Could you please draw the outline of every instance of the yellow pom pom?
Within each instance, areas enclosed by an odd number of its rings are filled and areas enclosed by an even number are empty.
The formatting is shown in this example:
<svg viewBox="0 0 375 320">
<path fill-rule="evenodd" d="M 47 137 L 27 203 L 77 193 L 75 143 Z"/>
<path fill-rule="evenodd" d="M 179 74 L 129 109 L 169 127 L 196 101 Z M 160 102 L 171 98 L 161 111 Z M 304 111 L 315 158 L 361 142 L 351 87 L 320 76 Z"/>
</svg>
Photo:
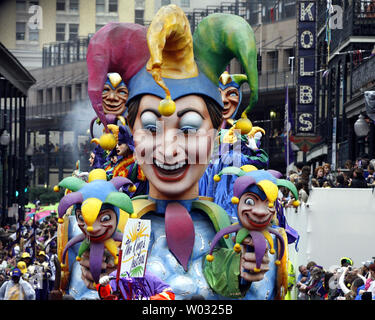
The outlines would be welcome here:
<svg viewBox="0 0 375 320">
<path fill-rule="evenodd" d="M 236 243 L 233 248 L 234 251 L 238 253 L 241 252 L 241 247 L 239 243 Z"/>
<path fill-rule="evenodd" d="M 275 205 L 271 202 L 269 202 L 268 206 L 269 208 L 273 208 L 274 206 Z"/>
<path fill-rule="evenodd" d="M 210 254 L 209 253 L 206 257 L 206 259 L 208 262 L 212 262 L 214 260 L 214 256 Z"/>
<path fill-rule="evenodd" d="M 61 263 L 61 268 L 65 268 L 65 264 L 63 263 Z"/>
<path fill-rule="evenodd" d="M 87 229 L 88 232 L 92 232 L 94 230 L 93 226 L 88 226 Z"/>
<path fill-rule="evenodd" d="M 276 260 L 275 263 L 276 265 L 280 265 L 281 264 L 280 260 Z"/>
<path fill-rule="evenodd" d="M 60 190 L 60 188 L 57 184 L 55 187 L 54 185 L 53 191 L 55 192 L 59 192 Z"/>
<path fill-rule="evenodd" d="M 227 239 L 229 238 L 229 234 L 227 234 L 223 236 L 226 240 Z"/>
<path fill-rule="evenodd" d="M 238 204 L 239 202 L 239 198 L 237 197 L 232 197 L 231 201 L 233 205 L 234 204 Z"/>
<path fill-rule="evenodd" d="M 293 201 L 292 205 L 295 207 L 298 207 L 300 205 L 300 201 L 298 200 L 294 200 L 296 201 Z"/>
<path fill-rule="evenodd" d="M 220 176 L 216 174 L 216 176 L 215 174 L 213 179 L 215 182 L 219 182 L 221 179 L 221 177 Z"/>
<path fill-rule="evenodd" d="M 135 185 L 131 185 L 128 189 L 128 191 L 132 193 L 136 191 L 136 189 L 137 189 Z"/>
<path fill-rule="evenodd" d="M 99 140 L 100 145 L 104 150 L 108 150 L 109 151 L 114 149 L 116 145 L 117 144 L 116 139 L 112 133 L 106 133 L 102 135 Z"/>
<path fill-rule="evenodd" d="M 130 218 L 137 219 L 135 218 L 139 218 L 138 217 L 136 213 L 132 213 L 130 216 Z"/>
<path fill-rule="evenodd" d="M 259 273 L 261 270 L 259 268 L 255 267 L 253 270 L 255 273 Z"/>
<path fill-rule="evenodd" d="M 58 218 L 58 223 L 61 224 L 65 221 L 61 218 Z"/>
<path fill-rule="evenodd" d="M 275 251 L 272 247 L 269 252 L 271 253 L 269 254 L 275 254 Z"/>
<path fill-rule="evenodd" d="M 114 260 L 114 264 L 117 265 L 118 265 L 118 261 L 119 261 L 118 257 L 115 257 Z"/>
<path fill-rule="evenodd" d="M 76 259 L 76 261 L 81 261 L 81 257 L 77 256 Z"/>
<path fill-rule="evenodd" d="M 235 129 L 240 130 L 242 135 L 248 134 L 252 129 L 252 124 L 250 120 L 246 118 L 242 118 L 238 120 L 235 125 Z"/>
<path fill-rule="evenodd" d="M 169 97 L 167 97 L 167 98 L 160 101 L 158 109 L 162 116 L 170 116 L 175 112 L 176 108 L 175 102 Z"/>
</svg>

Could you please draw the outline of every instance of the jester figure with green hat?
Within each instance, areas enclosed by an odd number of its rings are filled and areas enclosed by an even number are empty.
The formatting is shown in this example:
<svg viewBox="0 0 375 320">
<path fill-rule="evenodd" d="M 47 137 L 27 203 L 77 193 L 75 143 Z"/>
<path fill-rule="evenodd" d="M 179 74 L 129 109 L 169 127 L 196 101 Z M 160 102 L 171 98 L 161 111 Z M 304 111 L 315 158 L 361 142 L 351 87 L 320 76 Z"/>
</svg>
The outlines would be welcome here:
<svg viewBox="0 0 375 320">
<path fill-rule="evenodd" d="M 148 29 L 147 42 L 150 52 L 150 60 L 129 81 L 128 115 L 127 120 L 134 139 L 136 157 L 149 183 L 149 192 L 147 196 L 133 198 L 134 217 L 150 219 L 152 224 L 150 242 L 146 268 L 169 284 L 178 299 L 187 299 L 198 294 L 207 299 L 234 298 L 257 299 L 273 299 L 276 294 L 276 269 L 272 265 L 272 259 L 265 256 L 257 274 L 240 270 L 252 269 L 256 262 L 255 253 L 251 252 L 236 253 L 233 249 L 234 244 L 231 239 L 220 239 L 220 248 L 213 253 L 216 261 L 222 260 L 215 270 L 207 266 L 205 258 L 210 249 L 210 242 L 218 231 L 231 225 L 228 214 L 219 206 L 211 201 L 199 199 L 199 181 L 209 162 L 217 132 L 222 122 L 223 103 L 218 87 L 218 79 L 232 58 L 236 57 L 243 62 L 247 70 L 255 68 L 257 60 L 248 60 L 250 39 L 254 35 L 248 23 L 238 16 L 225 14 L 212 14 L 201 21 L 192 37 L 188 21 L 183 11 L 174 4 L 161 8 L 155 16 Z M 250 105 L 255 104 L 257 92 L 254 88 L 254 82 L 250 81 L 251 92 Z M 249 129 L 247 115 L 240 119 L 243 129 Z M 242 278 L 253 285 L 244 288 L 240 282 Z M 251 79 L 253 74 L 246 75 Z"/>
<path fill-rule="evenodd" d="M 121 188 L 134 188 L 133 184 L 129 179 L 122 177 L 117 177 L 108 182 L 104 169 L 94 169 L 89 174 L 87 183 L 75 177 L 68 177 L 62 180 L 57 186 L 70 190 L 61 200 L 58 207 L 59 224 L 68 225 L 65 234 L 59 236 L 58 245 L 63 246 L 59 259 L 66 274 L 70 273 L 70 278 L 68 282 L 68 288 L 61 288 L 77 299 L 84 297 L 97 298 L 97 293 L 92 282 L 98 283 L 103 270 L 108 274 L 113 271 L 118 263 L 118 245 L 122 240 L 122 231 L 129 214 L 133 213 L 133 207 L 129 196 L 122 192 L 117 191 Z M 83 271 L 90 270 L 91 281 L 82 282 L 80 261 L 82 256 L 86 257 Z M 73 213 L 65 216 L 67 209 L 74 205 Z"/>
<path fill-rule="evenodd" d="M 270 253 L 275 255 L 275 246 L 273 238 L 271 234 L 278 240 L 278 256 L 275 264 L 279 266 L 277 276 L 278 288 L 276 298 L 283 299 L 287 291 L 288 285 L 287 281 L 288 277 L 287 263 L 288 263 L 288 244 L 285 230 L 276 226 L 276 216 L 275 203 L 278 193 L 278 186 L 288 187 L 298 201 L 298 193 L 294 185 L 290 181 L 278 178 L 281 174 L 273 170 L 257 170 L 254 166 L 248 165 L 241 168 L 233 167 L 227 167 L 216 176 L 217 180 L 224 175 L 233 175 L 237 177 L 233 187 L 233 197 L 230 201 L 237 206 L 238 223 L 234 224 L 219 231 L 215 236 L 212 242 L 209 254 L 205 257 L 212 265 L 204 271 L 217 270 L 214 264 L 214 248 L 220 239 L 230 234 L 235 233 L 236 244 L 233 249 L 235 252 L 240 253 L 244 250 L 255 251 L 256 263 L 252 271 L 256 273 L 259 272 L 268 243 Z M 251 236 L 252 246 L 249 246 L 248 237 Z M 242 285 L 248 285 L 246 281 L 242 281 Z M 221 260 L 216 263 L 222 263 Z"/>
<path fill-rule="evenodd" d="M 253 165 L 260 169 L 267 169 L 269 161 L 268 155 L 264 150 L 260 148 L 260 137 L 266 133 L 262 128 L 251 126 L 251 131 L 246 134 L 241 134 L 241 130 L 237 130 L 236 125 L 238 119 L 243 112 L 244 107 L 241 107 L 242 96 L 241 85 L 247 81 L 248 77 L 244 74 L 230 74 L 226 71 L 219 77 L 219 88 L 224 105 L 223 120 L 218 138 L 218 144 L 210 163 L 200 181 L 199 185 L 200 191 L 200 195 L 212 198 L 213 201 L 225 209 L 232 219 L 236 220 L 236 209 L 226 200 L 233 197 L 233 186 L 234 180 L 232 176 L 225 176 L 220 181 L 216 181 L 212 178 L 219 173 L 222 169 L 228 166 L 233 166 L 240 167 L 244 165 Z M 257 69 L 249 71 L 255 74 L 257 79 Z M 257 54 L 251 55 L 251 60 Z M 257 86 L 253 89 L 257 91 Z"/>
</svg>

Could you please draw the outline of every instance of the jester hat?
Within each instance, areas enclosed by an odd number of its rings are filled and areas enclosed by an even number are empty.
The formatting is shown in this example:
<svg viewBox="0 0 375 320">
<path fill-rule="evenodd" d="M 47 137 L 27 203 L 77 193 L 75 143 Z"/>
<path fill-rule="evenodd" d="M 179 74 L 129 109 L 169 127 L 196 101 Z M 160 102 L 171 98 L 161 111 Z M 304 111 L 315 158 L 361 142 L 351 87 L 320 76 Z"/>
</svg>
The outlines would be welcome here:
<svg viewBox="0 0 375 320">
<path fill-rule="evenodd" d="M 127 104 L 134 98 L 140 95 L 149 94 L 164 98 L 163 102 L 174 104 L 173 100 L 192 94 L 205 96 L 211 98 L 223 109 L 223 103 L 218 89 L 219 83 L 219 78 L 232 58 L 237 58 L 241 63 L 246 71 L 251 89 L 250 108 L 257 102 L 257 96 L 258 82 L 255 39 L 254 34 L 249 24 L 239 16 L 227 14 L 212 14 L 202 20 L 199 24 L 193 37 L 190 30 L 190 25 L 184 12 L 177 5 L 169 5 L 161 8 L 152 21 L 147 32 L 147 41 L 150 53 L 150 58 L 145 66 L 130 80 L 128 88 L 130 92 Z M 159 108 L 162 114 L 168 116 L 173 114 L 174 110 L 170 113 L 164 112 Z"/>
<path fill-rule="evenodd" d="M 149 52 L 147 47 L 146 36 L 147 28 L 138 24 L 130 23 L 120 23 L 114 22 L 106 25 L 96 32 L 90 40 L 86 57 L 88 70 L 88 93 L 92 106 L 100 120 L 103 124 L 107 133 L 109 132 L 107 126 L 107 119 L 102 108 L 102 93 L 104 85 L 108 79 L 113 88 L 119 84 L 119 76 L 124 83 L 128 86 L 129 81 L 144 65 L 149 58 Z"/>
<path fill-rule="evenodd" d="M 233 185 L 233 197 L 230 201 L 234 204 L 238 204 L 241 196 L 243 194 L 250 191 L 259 195 L 262 200 L 268 199 L 269 203 L 269 207 L 273 207 L 278 195 L 278 187 L 282 186 L 288 188 L 292 193 L 297 202 L 298 200 L 298 192 L 294 184 L 287 180 L 281 178 L 281 173 L 274 170 L 257 170 L 257 168 L 251 165 L 245 165 L 240 168 L 236 167 L 227 167 L 213 177 L 216 182 L 218 182 L 223 174 L 230 175 L 234 175 L 238 176 Z M 294 203 L 294 205 L 298 206 L 299 202 Z"/>
<path fill-rule="evenodd" d="M 58 206 L 59 223 L 63 222 L 62 217 L 70 206 L 75 205 L 81 205 L 81 209 L 84 220 L 87 226 L 87 230 L 90 231 L 93 229 L 93 225 L 103 205 L 108 204 L 113 206 L 117 217 L 117 224 L 119 220 L 119 208 L 130 214 L 133 213 L 133 209 L 131 201 L 127 194 L 118 191 L 121 187 L 128 186 L 133 190 L 135 186 L 129 179 L 122 177 L 116 177 L 107 182 L 106 173 L 103 169 L 94 169 L 89 174 L 88 183 L 74 177 L 68 177 L 62 180 L 58 185 L 60 187 L 64 187 L 72 191 L 62 198 Z"/>
</svg>

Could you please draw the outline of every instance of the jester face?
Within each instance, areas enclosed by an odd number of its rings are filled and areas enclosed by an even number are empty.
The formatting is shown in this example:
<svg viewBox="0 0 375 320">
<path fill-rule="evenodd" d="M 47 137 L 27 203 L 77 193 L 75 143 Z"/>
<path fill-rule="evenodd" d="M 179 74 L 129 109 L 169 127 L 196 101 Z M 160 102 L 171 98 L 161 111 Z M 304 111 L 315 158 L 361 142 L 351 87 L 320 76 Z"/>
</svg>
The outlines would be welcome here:
<svg viewBox="0 0 375 320">
<path fill-rule="evenodd" d="M 198 182 L 205 170 L 212 152 L 213 140 L 213 125 L 205 102 L 200 96 L 189 95 L 175 100 L 176 106 L 176 112 L 168 117 L 162 116 L 158 110 L 160 98 L 150 95 L 146 95 L 141 98 L 133 129 L 133 133 L 137 156 L 140 165 L 150 184 L 150 196 L 159 199 L 169 199 L 177 197 L 181 199 L 190 199 L 198 196 Z"/>
<path fill-rule="evenodd" d="M 261 196 L 256 193 L 250 192 L 245 192 L 240 198 L 238 205 L 238 217 L 243 227 L 249 230 L 262 230 L 268 226 L 272 218 L 275 213 L 275 207 L 269 208 L 269 201 L 266 197 L 263 201 Z"/>
<path fill-rule="evenodd" d="M 238 105 L 240 100 L 240 96 L 239 91 L 236 87 L 232 86 L 230 86 L 223 89 L 222 88 L 218 89 L 220 90 L 223 103 L 224 104 L 223 115 L 224 120 L 226 120 L 230 119 L 233 115 Z"/>
<path fill-rule="evenodd" d="M 126 108 L 125 104 L 126 104 L 128 97 L 128 90 L 125 84 L 119 75 L 114 73 L 115 74 L 109 74 L 108 79 L 104 86 L 102 93 L 102 103 L 103 109 L 105 114 L 109 114 L 122 115 Z"/>
<path fill-rule="evenodd" d="M 117 215 L 112 206 L 107 205 L 103 205 L 94 223 L 90 227 L 86 224 L 81 208 L 76 208 L 76 217 L 79 227 L 84 234 L 93 242 L 102 242 L 112 237 L 116 229 L 118 222 Z"/>
</svg>

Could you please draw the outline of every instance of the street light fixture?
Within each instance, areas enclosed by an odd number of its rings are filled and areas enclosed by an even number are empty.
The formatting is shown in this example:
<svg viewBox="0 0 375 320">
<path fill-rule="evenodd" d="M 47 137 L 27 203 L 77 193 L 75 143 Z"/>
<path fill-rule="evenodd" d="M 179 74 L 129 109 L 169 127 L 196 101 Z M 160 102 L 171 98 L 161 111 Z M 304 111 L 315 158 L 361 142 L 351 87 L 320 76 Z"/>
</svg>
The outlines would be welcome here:
<svg viewBox="0 0 375 320">
<path fill-rule="evenodd" d="M 3 146 L 8 146 L 10 142 L 10 134 L 6 131 L 8 130 L 4 130 L 0 137 L 0 144 Z"/>
<path fill-rule="evenodd" d="M 365 119 L 364 115 L 361 113 L 358 118 L 356 122 L 354 124 L 354 130 L 357 137 L 361 138 L 367 136 L 370 130 L 369 126 Z"/>
</svg>

